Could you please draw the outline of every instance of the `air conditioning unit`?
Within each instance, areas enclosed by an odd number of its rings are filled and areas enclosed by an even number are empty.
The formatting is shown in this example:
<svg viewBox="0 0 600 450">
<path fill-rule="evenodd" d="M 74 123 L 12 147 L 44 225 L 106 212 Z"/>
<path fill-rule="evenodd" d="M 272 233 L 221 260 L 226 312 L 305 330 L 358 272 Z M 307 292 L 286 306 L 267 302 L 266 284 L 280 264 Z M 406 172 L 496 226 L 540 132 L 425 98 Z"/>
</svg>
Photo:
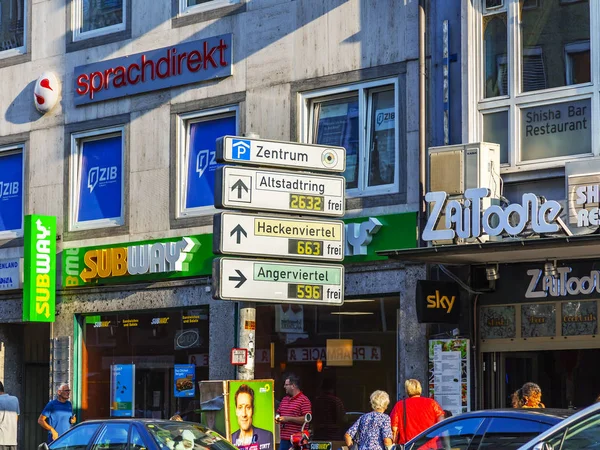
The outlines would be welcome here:
<svg viewBox="0 0 600 450">
<path fill-rule="evenodd" d="M 446 192 L 449 200 L 464 200 L 463 195 L 467 189 L 478 188 L 487 188 L 491 193 L 489 197 L 482 200 L 482 211 L 493 204 L 498 204 L 501 194 L 500 161 L 500 148 L 499 144 L 483 142 L 429 148 L 429 192 Z M 468 243 L 473 241 L 457 239 L 453 241 L 434 241 L 433 245 L 442 245 L 456 243 Z M 442 213 L 435 228 L 440 229 L 445 228 L 445 217 Z M 484 236 L 477 241 L 489 240 L 489 236 Z"/>
</svg>

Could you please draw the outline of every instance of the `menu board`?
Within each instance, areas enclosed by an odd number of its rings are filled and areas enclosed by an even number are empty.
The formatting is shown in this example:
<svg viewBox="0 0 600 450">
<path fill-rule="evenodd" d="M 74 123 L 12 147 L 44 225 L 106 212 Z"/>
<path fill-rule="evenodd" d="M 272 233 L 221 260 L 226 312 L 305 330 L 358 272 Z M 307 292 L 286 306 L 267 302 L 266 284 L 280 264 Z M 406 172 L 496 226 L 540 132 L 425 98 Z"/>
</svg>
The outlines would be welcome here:
<svg viewBox="0 0 600 450">
<path fill-rule="evenodd" d="M 454 415 L 470 411 L 470 348 L 468 339 L 440 339 L 440 340 L 429 340 L 429 394 L 446 410 L 450 411 Z"/>
</svg>

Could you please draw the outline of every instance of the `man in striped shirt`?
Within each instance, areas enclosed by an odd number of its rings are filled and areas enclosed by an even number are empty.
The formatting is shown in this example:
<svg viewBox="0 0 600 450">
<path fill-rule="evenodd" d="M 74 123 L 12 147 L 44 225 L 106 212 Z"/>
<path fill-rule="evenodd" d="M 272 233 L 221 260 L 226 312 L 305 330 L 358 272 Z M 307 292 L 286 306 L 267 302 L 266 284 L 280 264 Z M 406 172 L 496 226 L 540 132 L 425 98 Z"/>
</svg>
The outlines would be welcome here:
<svg viewBox="0 0 600 450">
<path fill-rule="evenodd" d="M 279 450 L 289 450 L 291 446 L 290 438 L 292 434 L 300 432 L 307 413 L 312 413 L 312 408 L 310 400 L 300 391 L 300 380 L 295 374 L 289 374 L 285 380 L 284 387 L 286 395 L 282 400 L 277 410 L 276 420 L 280 425 L 280 443 Z"/>
</svg>

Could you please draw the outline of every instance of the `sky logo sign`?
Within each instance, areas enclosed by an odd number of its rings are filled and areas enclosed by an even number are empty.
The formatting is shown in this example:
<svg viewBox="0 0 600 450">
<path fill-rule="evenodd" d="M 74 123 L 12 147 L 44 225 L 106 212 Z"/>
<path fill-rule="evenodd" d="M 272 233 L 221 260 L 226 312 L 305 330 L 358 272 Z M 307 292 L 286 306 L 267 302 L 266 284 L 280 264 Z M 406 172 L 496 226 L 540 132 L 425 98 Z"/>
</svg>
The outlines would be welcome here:
<svg viewBox="0 0 600 450">
<path fill-rule="evenodd" d="M 0 199 L 6 199 L 17 196 L 19 193 L 19 182 L 17 181 L 6 182 L 0 181 Z"/>
<path fill-rule="evenodd" d="M 206 171 L 209 167 L 212 172 L 217 164 L 215 158 L 215 152 L 207 149 L 199 150 L 196 160 L 196 171 L 198 174 L 198 178 L 201 178 Z"/>
<path fill-rule="evenodd" d="M 91 168 L 88 173 L 88 177 L 87 186 L 91 193 L 99 184 L 101 187 L 112 182 L 116 182 L 118 175 L 118 170 L 117 166 L 101 167 L 96 166 Z"/>
<path fill-rule="evenodd" d="M 232 139 L 232 158 L 239 160 L 250 160 L 251 154 L 250 150 L 251 150 L 251 140 Z"/>
</svg>

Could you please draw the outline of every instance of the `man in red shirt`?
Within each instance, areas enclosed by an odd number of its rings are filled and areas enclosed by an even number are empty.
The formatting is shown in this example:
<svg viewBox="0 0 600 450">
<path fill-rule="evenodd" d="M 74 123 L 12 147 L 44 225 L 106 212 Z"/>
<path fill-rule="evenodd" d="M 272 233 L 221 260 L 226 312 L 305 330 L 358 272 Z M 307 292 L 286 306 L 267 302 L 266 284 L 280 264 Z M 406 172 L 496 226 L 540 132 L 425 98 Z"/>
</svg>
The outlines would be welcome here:
<svg viewBox="0 0 600 450">
<path fill-rule="evenodd" d="M 435 400 L 425 397 L 421 397 L 422 389 L 420 382 L 415 379 L 410 379 L 405 381 L 405 388 L 408 398 L 397 402 L 390 415 L 394 443 L 404 444 L 426 429 L 445 418 L 445 414 L 442 408 Z M 404 407 L 406 407 L 406 417 L 404 414 Z"/>
<path fill-rule="evenodd" d="M 286 395 L 282 400 L 276 412 L 277 414 L 275 419 L 280 425 L 280 443 L 279 450 L 289 450 L 291 446 L 290 438 L 292 434 L 300 432 L 307 413 L 312 413 L 311 401 L 301 392 L 299 378 L 293 374 L 289 374 L 286 378 L 284 385 Z"/>
</svg>

